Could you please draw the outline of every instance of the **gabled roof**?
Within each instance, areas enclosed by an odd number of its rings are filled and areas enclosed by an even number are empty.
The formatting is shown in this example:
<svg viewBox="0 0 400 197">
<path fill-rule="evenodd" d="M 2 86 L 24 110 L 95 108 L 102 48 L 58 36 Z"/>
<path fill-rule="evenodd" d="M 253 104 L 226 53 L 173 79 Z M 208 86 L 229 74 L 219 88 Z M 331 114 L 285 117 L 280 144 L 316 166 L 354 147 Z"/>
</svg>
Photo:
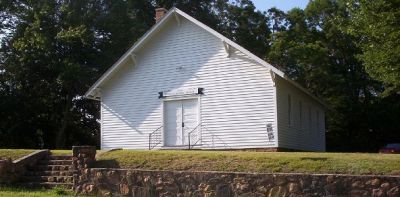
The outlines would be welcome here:
<svg viewBox="0 0 400 197">
<path fill-rule="evenodd" d="M 223 42 L 248 56 L 256 62 L 268 68 L 272 72 L 279 76 L 288 81 L 305 93 L 313 98 L 324 106 L 326 106 L 324 103 L 301 86 L 289 78 L 281 71 L 265 61 L 253 54 L 249 51 L 216 31 L 180 10 L 176 8 L 171 8 L 165 15 L 161 20 L 157 23 L 135 43 L 128 51 L 119 58 L 119 60 L 110 67 L 90 88 L 85 94 L 84 97 L 92 99 L 96 99 L 97 89 L 109 80 L 115 72 L 122 66 L 123 62 L 131 56 L 133 57 L 136 51 L 144 45 L 147 40 L 161 28 L 163 27 L 166 22 L 172 17 L 178 20 L 180 16 L 192 22 L 218 38 Z"/>
</svg>

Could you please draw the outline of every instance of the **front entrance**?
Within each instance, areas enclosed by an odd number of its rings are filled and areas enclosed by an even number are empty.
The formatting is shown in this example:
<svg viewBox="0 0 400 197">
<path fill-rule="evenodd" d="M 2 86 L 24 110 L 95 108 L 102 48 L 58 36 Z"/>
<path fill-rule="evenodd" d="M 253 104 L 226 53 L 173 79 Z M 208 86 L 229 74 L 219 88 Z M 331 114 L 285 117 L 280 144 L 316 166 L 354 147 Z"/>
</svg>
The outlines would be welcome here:
<svg viewBox="0 0 400 197">
<path fill-rule="evenodd" d="M 188 133 L 195 129 L 198 124 L 198 99 L 187 99 L 183 100 L 164 101 L 164 136 L 165 142 L 164 146 L 181 146 L 188 145 Z"/>
</svg>

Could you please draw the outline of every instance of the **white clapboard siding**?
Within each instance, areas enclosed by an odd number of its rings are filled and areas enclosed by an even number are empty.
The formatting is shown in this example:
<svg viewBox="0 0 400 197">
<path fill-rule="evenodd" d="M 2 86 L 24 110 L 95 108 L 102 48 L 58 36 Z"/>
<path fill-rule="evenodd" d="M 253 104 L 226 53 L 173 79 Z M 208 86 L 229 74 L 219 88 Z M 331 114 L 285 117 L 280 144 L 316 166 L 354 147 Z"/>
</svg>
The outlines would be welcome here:
<svg viewBox="0 0 400 197">
<path fill-rule="evenodd" d="M 102 89 L 101 115 L 102 121 L 101 132 L 101 143 L 102 149 L 120 148 L 131 149 L 148 149 L 148 135 L 162 125 L 163 111 L 163 100 L 158 98 L 158 92 L 173 90 L 181 88 L 205 88 L 200 100 L 201 121 L 203 125 L 201 147 L 205 149 L 218 149 L 231 148 L 235 149 L 248 148 L 260 148 L 277 147 L 277 142 L 268 140 L 266 125 L 271 122 L 276 133 L 275 115 L 276 111 L 275 93 L 269 69 L 252 61 L 242 53 L 234 50 L 229 58 L 221 40 L 188 20 L 181 18 L 180 27 L 174 19 L 167 22 L 167 27 L 163 29 L 136 54 L 137 60 L 137 66 L 128 60 L 125 66 Z"/>
<path fill-rule="evenodd" d="M 276 80 L 277 96 L 277 105 L 278 131 L 279 147 L 299 150 L 314 151 L 325 151 L 325 116 L 323 106 L 308 95 L 283 79 L 277 76 Z M 288 96 L 289 94 L 291 98 L 291 124 L 289 124 Z M 302 103 L 301 107 L 302 114 L 300 118 L 300 102 Z M 308 111 L 311 110 L 311 113 Z"/>
</svg>

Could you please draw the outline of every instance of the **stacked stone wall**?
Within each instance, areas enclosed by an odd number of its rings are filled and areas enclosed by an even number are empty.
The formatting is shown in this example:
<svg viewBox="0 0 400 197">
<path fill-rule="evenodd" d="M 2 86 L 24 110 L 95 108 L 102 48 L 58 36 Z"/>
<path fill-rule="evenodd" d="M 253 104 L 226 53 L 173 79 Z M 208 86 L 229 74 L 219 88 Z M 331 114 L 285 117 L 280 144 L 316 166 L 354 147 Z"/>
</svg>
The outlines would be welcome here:
<svg viewBox="0 0 400 197">
<path fill-rule="evenodd" d="M 194 172 L 135 170 L 127 169 L 93 168 L 95 151 L 94 147 L 75 147 L 74 154 L 74 168 L 76 169 L 74 190 L 78 194 L 88 194 L 104 196 L 121 196 L 150 197 L 154 196 L 207 197 L 219 196 L 224 197 L 236 196 L 251 197 L 260 197 L 264 196 L 273 197 L 277 196 L 300 197 L 324 196 L 337 197 L 345 196 L 358 197 L 370 196 L 379 197 L 400 197 L 400 176 L 376 176 L 372 175 L 358 176 L 354 175 L 304 174 L 281 174 L 259 173 L 203 172 Z"/>
<path fill-rule="evenodd" d="M 74 188 L 73 186 L 74 191 L 79 192 L 83 190 L 87 190 L 86 188 L 82 188 L 82 186 L 85 186 L 87 182 L 91 179 L 88 175 L 88 171 L 94 166 L 95 162 L 96 151 L 96 147 L 92 146 L 73 146 L 72 149 L 73 154 L 72 157 L 72 161 L 73 167 L 72 165 L 73 175 L 73 180 Z"/>
<path fill-rule="evenodd" d="M 289 196 L 293 197 L 318 196 L 353 196 L 400 197 L 400 177 L 392 176 L 362 176 L 340 175 L 320 175 L 298 174 L 261 174 L 239 173 L 207 172 L 183 172 L 153 171 L 118 169 L 109 169 L 94 168 L 85 170 L 83 177 L 87 178 L 80 187 L 79 193 L 86 194 L 93 194 L 105 196 L 113 196 L 117 195 L 128 196 L 235 196 Z"/>
<path fill-rule="evenodd" d="M 33 166 L 34 165 L 41 159 L 49 155 L 49 150 L 40 150 L 32 153 L 14 161 L 13 161 L 9 159 L 0 160 L 0 184 L 11 184 L 19 181 L 22 175 L 23 176 L 24 175 L 28 168 Z"/>
</svg>

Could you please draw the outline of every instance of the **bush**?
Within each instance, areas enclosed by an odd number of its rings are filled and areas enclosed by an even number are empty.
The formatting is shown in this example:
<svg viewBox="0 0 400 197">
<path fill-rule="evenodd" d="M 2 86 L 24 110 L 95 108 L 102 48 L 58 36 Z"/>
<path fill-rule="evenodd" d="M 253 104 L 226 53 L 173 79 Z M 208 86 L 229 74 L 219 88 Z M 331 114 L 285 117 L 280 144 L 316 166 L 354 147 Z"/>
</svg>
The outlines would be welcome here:
<svg viewBox="0 0 400 197">
<path fill-rule="evenodd" d="M 61 186 L 57 186 L 53 188 L 53 192 L 57 195 L 66 195 L 69 193 L 65 190 L 67 189 Z"/>
</svg>

